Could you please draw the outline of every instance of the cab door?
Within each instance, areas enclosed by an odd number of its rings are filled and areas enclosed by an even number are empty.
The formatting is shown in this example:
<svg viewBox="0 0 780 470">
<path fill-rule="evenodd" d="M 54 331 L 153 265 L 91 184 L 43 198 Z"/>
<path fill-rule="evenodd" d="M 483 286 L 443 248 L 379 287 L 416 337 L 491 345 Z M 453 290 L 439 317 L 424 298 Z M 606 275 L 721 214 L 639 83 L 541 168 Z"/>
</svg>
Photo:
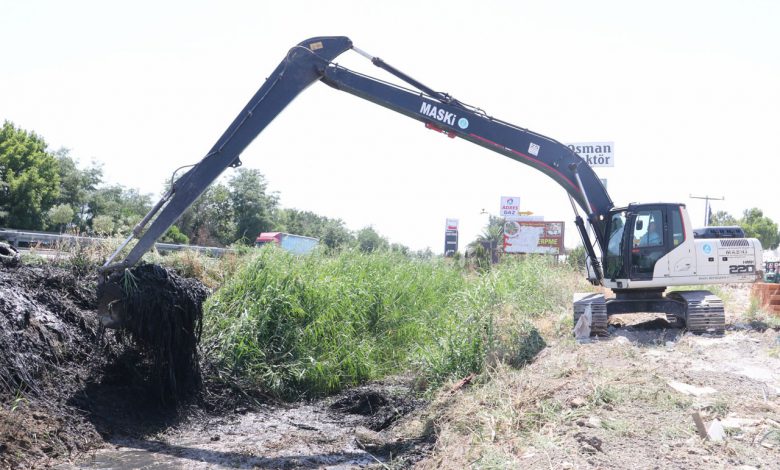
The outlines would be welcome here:
<svg viewBox="0 0 780 470">
<path fill-rule="evenodd" d="M 630 280 L 648 280 L 652 279 L 658 260 L 671 251 L 672 247 L 669 225 L 667 221 L 667 207 L 660 205 L 638 207 L 633 210 L 630 219 L 632 233 L 629 237 L 630 245 L 629 276 Z"/>
</svg>

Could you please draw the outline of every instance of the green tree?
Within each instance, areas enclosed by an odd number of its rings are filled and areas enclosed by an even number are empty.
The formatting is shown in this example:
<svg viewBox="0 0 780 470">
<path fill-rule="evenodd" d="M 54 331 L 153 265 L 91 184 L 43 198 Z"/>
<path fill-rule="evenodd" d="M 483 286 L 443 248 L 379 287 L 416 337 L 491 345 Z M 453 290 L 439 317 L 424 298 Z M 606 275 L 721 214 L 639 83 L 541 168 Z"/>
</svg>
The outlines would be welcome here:
<svg viewBox="0 0 780 470">
<path fill-rule="evenodd" d="M 95 218 L 99 216 L 107 216 L 111 218 L 113 227 L 111 232 L 128 233 L 143 217 L 151 209 L 151 196 L 147 194 L 142 194 L 136 189 L 127 189 L 120 185 L 115 185 L 99 188 L 92 192 L 88 200 L 89 215 L 92 221 L 93 230 L 98 231 L 94 225 Z M 101 228 L 105 232 L 105 223 Z"/>
<path fill-rule="evenodd" d="M 183 233 L 181 231 L 177 225 L 172 225 L 167 231 L 160 240 L 160 241 L 164 243 L 183 244 L 189 244 L 189 238 Z"/>
<path fill-rule="evenodd" d="M 99 235 L 104 236 L 113 234 L 115 225 L 112 217 L 108 215 L 99 215 L 92 218 L 92 228 L 95 233 Z"/>
<path fill-rule="evenodd" d="M 246 244 L 253 244 L 257 236 L 263 232 L 270 231 L 274 226 L 275 213 L 278 205 L 278 195 L 267 193 L 267 183 L 263 175 L 257 169 L 240 169 L 227 181 L 234 212 L 235 228 L 235 239 Z"/>
<path fill-rule="evenodd" d="M 234 213 L 231 196 L 229 190 L 225 185 L 218 183 L 211 186 L 186 210 L 177 223 L 183 234 L 188 237 L 192 244 L 207 246 L 227 246 L 235 241 L 235 228 Z"/>
<path fill-rule="evenodd" d="M 725 211 L 719 211 L 710 214 L 709 223 L 710 226 L 733 226 L 738 225 L 737 221 L 732 215 Z"/>
<path fill-rule="evenodd" d="M 377 233 L 371 226 L 358 230 L 356 238 L 358 248 L 362 251 L 367 253 L 380 250 L 388 249 L 389 245 L 388 241 Z"/>
<path fill-rule="evenodd" d="M 62 232 L 66 226 L 73 221 L 75 212 L 71 206 L 67 204 L 60 204 L 50 208 L 47 213 L 47 217 L 50 223 L 57 227 Z"/>
<path fill-rule="evenodd" d="M 99 164 L 93 162 L 91 166 L 85 169 L 80 169 L 77 160 L 70 157 L 68 149 L 62 148 L 53 153 L 57 160 L 60 180 L 60 191 L 56 203 L 69 205 L 75 209 L 72 221 L 78 224 L 80 230 L 84 230 L 86 226 L 90 195 L 95 191 L 102 180 L 103 172 Z"/>
<path fill-rule="evenodd" d="M 490 215 L 488 223 L 483 229 L 482 233 L 473 241 L 469 244 L 467 249 L 471 252 L 471 256 L 475 261 L 476 267 L 481 270 L 488 270 L 492 264 L 498 261 L 500 249 L 503 245 L 504 227 L 505 219 Z"/>
<path fill-rule="evenodd" d="M 778 233 L 778 225 L 769 218 L 763 215 L 763 211 L 757 208 L 752 208 L 744 211 L 743 216 L 739 221 L 739 225 L 743 228 L 747 237 L 756 238 L 760 241 L 764 249 L 776 249 L 780 243 L 780 233 Z"/>
<path fill-rule="evenodd" d="M 3 183 L 0 192 L 0 225 L 23 229 L 43 229 L 45 224 L 45 214 L 55 202 L 59 194 L 59 178 L 57 161 L 46 149 L 47 145 L 43 138 L 34 133 L 17 128 L 10 121 L 5 121 L 0 132 L 0 179 Z"/>
</svg>

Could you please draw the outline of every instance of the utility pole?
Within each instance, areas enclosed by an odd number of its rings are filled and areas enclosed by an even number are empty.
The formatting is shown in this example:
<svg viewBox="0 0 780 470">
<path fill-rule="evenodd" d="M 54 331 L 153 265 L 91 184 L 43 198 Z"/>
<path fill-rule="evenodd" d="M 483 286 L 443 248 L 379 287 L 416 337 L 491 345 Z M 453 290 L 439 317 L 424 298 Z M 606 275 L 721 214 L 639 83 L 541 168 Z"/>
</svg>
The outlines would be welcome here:
<svg viewBox="0 0 780 470">
<path fill-rule="evenodd" d="M 716 198 L 709 196 L 694 196 L 689 194 L 689 198 L 700 199 L 705 199 L 705 222 L 704 226 L 707 227 L 709 224 L 710 206 L 709 202 L 712 200 L 725 200 L 725 197 Z"/>
</svg>

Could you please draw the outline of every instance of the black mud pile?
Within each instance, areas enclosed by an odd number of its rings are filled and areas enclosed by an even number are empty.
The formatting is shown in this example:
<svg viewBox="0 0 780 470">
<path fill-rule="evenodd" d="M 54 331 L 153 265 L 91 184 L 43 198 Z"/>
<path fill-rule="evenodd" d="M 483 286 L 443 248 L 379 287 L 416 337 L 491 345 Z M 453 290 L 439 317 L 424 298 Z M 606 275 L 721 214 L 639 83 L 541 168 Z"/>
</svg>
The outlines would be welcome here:
<svg viewBox="0 0 780 470">
<path fill-rule="evenodd" d="M 360 415 L 364 417 L 362 425 L 374 431 L 380 431 L 386 429 L 399 419 L 418 408 L 424 406 L 425 401 L 415 396 L 408 390 L 402 387 L 396 387 L 385 385 L 381 383 L 375 383 L 347 390 L 338 395 L 335 401 L 330 405 L 331 409 L 355 415 Z"/>
<path fill-rule="evenodd" d="M 81 449 L 100 438 L 95 428 L 83 418 L 83 412 L 65 405 L 106 363 L 111 354 L 106 354 L 107 344 L 100 339 L 100 327 L 94 310 L 96 279 L 75 277 L 70 270 L 45 267 L 7 266 L 4 262 L 0 267 L 0 468 L 29 468 L 33 462 L 64 456 Z"/>
<path fill-rule="evenodd" d="M 148 264 L 135 267 L 113 276 L 109 281 L 120 286 L 122 292 L 121 307 L 123 323 L 119 334 L 144 354 L 135 373 L 147 381 L 149 398 L 163 405 L 175 405 L 195 395 L 201 387 L 201 376 L 198 349 L 202 328 L 202 304 L 210 292 L 200 281 L 181 277 L 172 270 L 155 265 Z"/>
<path fill-rule="evenodd" d="M 196 349 L 201 327 L 201 304 L 208 292 L 198 281 L 181 278 L 172 272 L 155 266 L 142 266 L 132 272 L 136 288 L 126 299 L 131 314 L 126 331 L 103 330 L 97 315 L 97 267 L 79 271 L 69 267 L 35 266 L 0 263 L 0 468 L 34 468 L 48 465 L 92 448 L 115 436 L 140 436 L 161 431 L 183 419 L 201 403 L 193 403 L 193 407 L 170 406 L 172 402 L 180 405 L 182 396 L 194 395 L 201 380 Z M 211 392 L 208 396 L 215 400 L 221 397 Z"/>
</svg>

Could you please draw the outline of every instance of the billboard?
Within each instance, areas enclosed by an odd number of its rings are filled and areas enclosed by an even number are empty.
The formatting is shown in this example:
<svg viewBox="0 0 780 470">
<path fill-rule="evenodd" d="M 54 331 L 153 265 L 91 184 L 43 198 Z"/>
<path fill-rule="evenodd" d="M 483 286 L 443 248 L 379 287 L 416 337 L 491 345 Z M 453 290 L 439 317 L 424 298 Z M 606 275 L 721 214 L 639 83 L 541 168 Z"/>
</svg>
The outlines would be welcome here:
<svg viewBox="0 0 780 470">
<path fill-rule="evenodd" d="M 445 226 L 445 239 L 444 256 L 453 256 L 458 250 L 458 230 L 459 220 L 455 219 L 447 218 Z"/>
<path fill-rule="evenodd" d="M 561 255 L 564 254 L 564 230 L 565 224 L 561 221 L 506 221 L 504 229 L 504 251 L 507 253 L 528 253 L 551 254 Z"/>
<path fill-rule="evenodd" d="M 584 159 L 592 167 L 614 167 L 614 142 L 581 142 L 566 144 L 570 149 Z"/>
<path fill-rule="evenodd" d="M 519 215 L 519 209 L 520 197 L 514 197 L 502 196 L 501 199 L 500 211 L 499 216 L 506 219 L 516 219 Z"/>
<path fill-rule="evenodd" d="M 458 250 L 458 230 L 446 230 L 445 235 L 445 245 L 444 252 L 445 256 L 453 256 Z"/>
</svg>

